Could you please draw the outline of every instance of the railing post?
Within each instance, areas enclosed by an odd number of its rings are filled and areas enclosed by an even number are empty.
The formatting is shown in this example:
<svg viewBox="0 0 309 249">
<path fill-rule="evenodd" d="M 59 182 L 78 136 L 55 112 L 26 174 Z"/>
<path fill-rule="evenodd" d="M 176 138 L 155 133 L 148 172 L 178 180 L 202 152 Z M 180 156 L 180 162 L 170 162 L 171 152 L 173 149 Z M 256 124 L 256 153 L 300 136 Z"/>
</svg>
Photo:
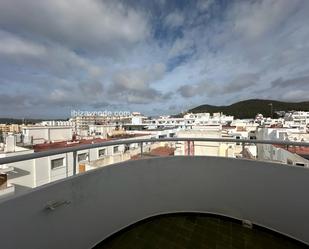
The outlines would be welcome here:
<svg viewBox="0 0 309 249">
<path fill-rule="evenodd" d="M 77 155 L 77 151 L 73 151 L 73 175 L 76 175 L 76 167 Z"/>
<path fill-rule="evenodd" d="M 190 149 L 191 149 L 190 145 L 190 141 L 187 141 L 188 155 L 189 157 L 190 155 Z"/>
<path fill-rule="evenodd" d="M 66 177 L 70 176 L 69 175 L 69 171 L 68 160 L 68 153 L 66 153 L 66 158 L 65 156 L 66 162 Z"/>
<path fill-rule="evenodd" d="M 244 159 L 245 155 L 245 142 L 242 142 L 242 156 Z"/>
<path fill-rule="evenodd" d="M 143 155 L 143 142 L 140 142 L 140 157 L 144 156 Z"/>
</svg>

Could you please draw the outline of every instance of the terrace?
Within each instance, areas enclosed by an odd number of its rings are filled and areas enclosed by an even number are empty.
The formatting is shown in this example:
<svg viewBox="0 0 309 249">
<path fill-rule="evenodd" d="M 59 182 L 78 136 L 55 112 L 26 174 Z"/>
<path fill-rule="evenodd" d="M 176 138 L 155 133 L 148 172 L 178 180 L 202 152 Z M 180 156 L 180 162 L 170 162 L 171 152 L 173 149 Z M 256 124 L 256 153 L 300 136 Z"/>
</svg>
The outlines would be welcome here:
<svg viewBox="0 0 309 249">
<path fill-rule="evenodd" d="M 309 202 L 304 190 L 309 188 L 309 168 L 291 165 L 253 160 L 218 157 L 185 155 L 187 156 L 147 157 L 110 165 L 74 175 L 0 200 L 1 231 L 0 236 L 2 248 L 109 248 L 292 248 L 306 248 L 309 243 L 309 218 L 308 214 Z M 65 153 L 75 153 L 80 150 L 111 145 L 171 141 L 196 141 L 219 142 L 234 141 L 230 139 L 167 138 L 169 139 L 139 139 L 128 141 L 111 141 L 98 144 L 89 144 L 57 150 L 53 150 L 0 159 L 0 164 L 13 164 L 20 161 Z M 273 141 L 251 141 L 238 139 L 233 142 L 242 143 L 244 147 L 249 143 L 289 145 L 290 146 L 308 146 L 308 143 L 300 143 Z"/>
</svg>

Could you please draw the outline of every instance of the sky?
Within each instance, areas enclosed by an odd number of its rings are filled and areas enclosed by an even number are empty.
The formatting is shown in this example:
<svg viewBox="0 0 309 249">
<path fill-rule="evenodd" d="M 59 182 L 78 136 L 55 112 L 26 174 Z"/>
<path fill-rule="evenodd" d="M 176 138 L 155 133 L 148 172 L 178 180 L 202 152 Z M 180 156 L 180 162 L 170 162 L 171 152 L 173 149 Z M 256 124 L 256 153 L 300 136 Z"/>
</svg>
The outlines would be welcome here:
<svg viewBox="0 0 309 249">
<path fill-rule="evenodd" d="M 202 104 L 227 105 L 238 101 L 252 98 L 273 99 L 287 101 L 298 101 L 309 100 L 309 0 L 190 0 L 122 0 L 0 0 L 0 117 L 62 118 L 70 116 L 71 110 L 95 111 L 138 111 L 148 115 L 174 114 Z"/>
</svg>

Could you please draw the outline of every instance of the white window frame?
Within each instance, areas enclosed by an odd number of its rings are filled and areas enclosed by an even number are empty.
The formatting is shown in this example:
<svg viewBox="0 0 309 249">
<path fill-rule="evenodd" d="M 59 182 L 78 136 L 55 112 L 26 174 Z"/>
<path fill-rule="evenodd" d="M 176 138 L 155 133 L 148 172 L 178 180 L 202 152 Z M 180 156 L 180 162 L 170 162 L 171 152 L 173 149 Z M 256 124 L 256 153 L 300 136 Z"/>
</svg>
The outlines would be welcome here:
<svg viewBox="0 0 309 249">
<path fill-rule="evenodd" d="M 51 169 L 52 170 L 53 170 L 64 167 L 65 166 L 64 159 L 66 158 L 62 157 L 61 158 L 57 158 L 53 159 L 50 161 Z M 53 163 L 57 161 L 59 161 L 62 160 L 62 165 L 54 166 Z"/>
<path fill-rule="evenodd" d="M 98 149 L 98 157 L 101 158 L 102 158 L 107 155 L 107 148 L 100 148 L 102 149 Z M 104 151 L 105 152 L 101 155 L 100 156 L 100 151 Z"/>
</svg>

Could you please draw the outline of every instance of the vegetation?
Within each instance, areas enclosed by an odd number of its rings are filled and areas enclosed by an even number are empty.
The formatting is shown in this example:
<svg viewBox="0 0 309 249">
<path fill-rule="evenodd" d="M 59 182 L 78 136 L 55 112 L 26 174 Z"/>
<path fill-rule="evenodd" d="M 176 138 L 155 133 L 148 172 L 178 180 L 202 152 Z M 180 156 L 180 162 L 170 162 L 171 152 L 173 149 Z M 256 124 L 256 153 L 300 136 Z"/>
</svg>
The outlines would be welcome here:
<svg viewBox="0 0 309 249">
<path fill-rule="evenodd" d="M 47 121 L 48 120 L 55 120 L 53 119 L 24 119 L 8 118 L 0 118 L 0 124 L 24 124 L 22 123 L 29 124 L 33 124 L 41 122 L 45 120 Z M 54 119 L 57 120 L 64 120 L 62 119 Z"/>
<path fill-rule="evenodd" d="M 247 100 L 238 102 L 227 106 L 223 106 L 203 105 L 196 107 L 188 111 L 189 112 L 197 113 L 202 112 L 210 112 L 208 113 L 222 112 L 227 115 L 231 115 L 237 118 L 253 118 L 259 113 L 263 114 L 264 116 L 271 117 L 271 103 L 273 109 L 274 117 L 277 117 L 276 112 L 281 111 L 291 111 L 296 110 L 309 111 L 309 101 L 296 103 L 290 102 L 284 102 L 272 100 L 250 99 L 252 100 Z"/>
</svg>

